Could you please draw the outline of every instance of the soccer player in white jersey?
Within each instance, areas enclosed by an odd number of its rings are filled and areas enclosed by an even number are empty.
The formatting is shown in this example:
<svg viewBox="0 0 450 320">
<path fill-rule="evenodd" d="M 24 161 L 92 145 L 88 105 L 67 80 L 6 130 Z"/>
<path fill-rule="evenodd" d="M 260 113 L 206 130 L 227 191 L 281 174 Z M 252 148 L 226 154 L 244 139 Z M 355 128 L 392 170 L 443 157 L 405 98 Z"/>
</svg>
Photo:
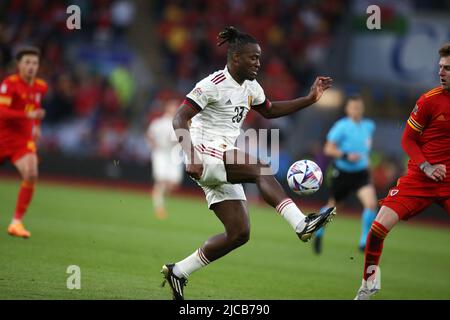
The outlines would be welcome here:
<svg viewBox="0 0 450 320">
<path fill-rule="evenodd" d="M 152 197 L 155 214 L 157 218 L 162 219 L 167 218 L 167 212 L 165 206 L 165 195 L 173 191 L 180 183 L 183 177 L 182 159 L 179 159 L 177 151 L 178 141 L 172 125 L 172 121 L 179 105 L 179 100 L 171 99 L 164 104 L 164 114 L 151 122 L 148 128 L 146 137 L 151 150 L 152 168 L 152 172 L 154 183 L 152 193 Z"/>
<path fill-rule="evenodd" d="M 328 77 L 317 77 L 307 96 L 288 101 L 274 102 L 267 100 L 263 90 L 255 79 L 260 67 L 261 48 L 251 35 L 242 33 L 233 27 L 228 27 L 217 36 L 220 40 L 219 46 L 228 41 L 227 64 L 225 68 L 210 75 L 196 84 L 195 88 L 188 94 L 174 117 L 173 126 L 186 157 L 186 173 L 203 188 L 209 206 L 224 225 L 225 232 L 211 237 L 188 257 L 174 264 L 163 264 L 162 272 L 172 291 L 172 295 L 175 300 L 184 300 L 184 287 L 190 274 L 249 241 L 250 227 L 246 199 L 241 183 L 255 183 L 265 201 L 276 210 L 292 227 L 302 241 L 308 241 L 314 232 L 331 220 L 335 212 L 335 207 L 326 209 L 317 214 L 304 215 L 301 211 L 287 195 L 272 174 L 267 174 L 270 167 L 238 149 L 234 145 L 245 117 L 251 109 L 268 118 L 275 118 L 290 114 L 313 104 L 320 99 L 324 91 L 331 86 L 332 79 Z"/>
</svg>

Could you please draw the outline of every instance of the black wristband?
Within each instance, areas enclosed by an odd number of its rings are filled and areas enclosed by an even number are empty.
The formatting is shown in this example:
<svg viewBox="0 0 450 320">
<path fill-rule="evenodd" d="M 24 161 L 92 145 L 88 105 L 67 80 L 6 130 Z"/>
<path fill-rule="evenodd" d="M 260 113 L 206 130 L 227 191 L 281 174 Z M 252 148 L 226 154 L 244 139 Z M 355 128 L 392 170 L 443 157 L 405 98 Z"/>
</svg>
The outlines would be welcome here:
<svg viewBox="0 0 450 320">
<path fill-rule="evenodd" d="M 348 153 L 343 153 L 341 157 L 342 159 L 347 160 L 348 160 Z"/>
</svg>

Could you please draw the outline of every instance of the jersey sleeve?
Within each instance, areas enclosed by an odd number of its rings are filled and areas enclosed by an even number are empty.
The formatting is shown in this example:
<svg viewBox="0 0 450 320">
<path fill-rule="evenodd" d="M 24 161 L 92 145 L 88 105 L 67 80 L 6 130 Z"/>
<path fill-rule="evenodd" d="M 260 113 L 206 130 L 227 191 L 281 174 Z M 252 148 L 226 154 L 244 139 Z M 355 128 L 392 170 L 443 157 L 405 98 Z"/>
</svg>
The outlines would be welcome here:
<svg viewBox="0 0 450 320">
<path fill-rule="evenodd" d="M 341 141 L 343 134 L 343 126 L 341 121 L 338 121 L 338 122 L 334 124 L 330 130 L 327 135 L 327 141 L 330 142 L 337 144 L 338 143 Z"/>
<path fill-rule="evenodd" d="M 12 103 L 13 96 L 15 88 L 14 89 L 14 84 L 10 83 L 6 78 L 0 86 L 0 119 L 26 119 L 27 117 L 25 111 L 21 110 L 15 110 L 10 107 Z"/>
<path fill-rule="evenodd" d="M 425 95 L 420 97 L 411 113 L 409 119 L 408 117 L 407 123 L 412 129 L 422 134 L 422 132 L 429 122 L 431 118 L 431 106 L 427 102 Z"/>
<path fill-rule="evenodd" d="M 5 79 L 1 84 L 0 87 L 0 107 L 8 107 L 11 105 L 12 101 L 14 88 L 12 84 L 10 83 Z"/>
<path fill-rule="evenodd" d="M 42 93 L 42 97 L 43 97 L 47 94 L 48 90 L 48 84 L 44 81 L 43 80 Z"/>
<path fill-rule="evenodd" d="M 39 86 L 39 90 L 40 98 L 39 102 L 36 105 L 37 109 L 42 108 L 42 101 L 48 90 L 48 86 L 47 82 L 41 79 L 38 79 L 36 80 Z M 41 124 L 42 120 L 38 119 L 33 120 L 33 122 L 34 124 L 39 126 Z"/>
<path fill-rule="evenodd" d="M 211 81 L 209 77 L 204 79 L 197 83 L 194 89 L 186 96 L 190 101 L 194 102 L 196 106 L 203 110 L 207 105 L 218 101 L 219 92 L 216 85 Z"/>
<path fill-rule="evenodd" d="M 256 86 L 255 85 L 254 95 L 256 96 L 252 97 L 251 107 L 252 106 L 257 106 L 262 104 L 266 102 L 266 97 L 263 89 L 259 83 L 255 80 Z"/>
<path fill-rule="evenodd" d="M 154 121 L 152 121 L 148 126 L 147 131 L 146 133 L 147 137 L 152 138 L 154 138 Z"/>
<path fill-rule="evenodd" d="M 161 123 L 161 118 L 159 117 L 155 119 L 149 124 L 147 133 L 149 137 L 150 137 L 155 140 L 157 140 L 159 139 L 161 135 L 163 135 Z"/>
</svg>

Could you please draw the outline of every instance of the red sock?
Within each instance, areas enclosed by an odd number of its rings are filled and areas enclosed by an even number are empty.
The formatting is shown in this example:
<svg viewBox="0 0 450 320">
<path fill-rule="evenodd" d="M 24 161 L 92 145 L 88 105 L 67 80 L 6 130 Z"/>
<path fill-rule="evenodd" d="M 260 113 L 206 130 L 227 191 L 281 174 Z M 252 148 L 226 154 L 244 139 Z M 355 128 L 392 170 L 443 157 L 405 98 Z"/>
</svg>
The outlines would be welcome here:
<svg viewBox="0 0 450 320">
<path fill-rule="evenodd" d="M 389 231 L 381 224 L 376 221 L 374 221 L 368 234 L 367 241 L 366 240 L 365 259 L 364 273 L 363 277 L 365 281 L 372 275 L 373 271 L 367 269 L 369 268 L 367 267 L 375 265 L 378 266 L 379 262 L 382 252 L 384 240 L 387 235 Z"/>
<path fill-rule="evenodd" d="M 18 220 L 22 220 L 23 216 L 24 216 L 33 196 L 34 188 L 34 182 L 24 181 L 23 181 L 20 188 L 19 193 L 17 200 L 16 209 L 14 216 L 14 219 Z"/>
</svg>

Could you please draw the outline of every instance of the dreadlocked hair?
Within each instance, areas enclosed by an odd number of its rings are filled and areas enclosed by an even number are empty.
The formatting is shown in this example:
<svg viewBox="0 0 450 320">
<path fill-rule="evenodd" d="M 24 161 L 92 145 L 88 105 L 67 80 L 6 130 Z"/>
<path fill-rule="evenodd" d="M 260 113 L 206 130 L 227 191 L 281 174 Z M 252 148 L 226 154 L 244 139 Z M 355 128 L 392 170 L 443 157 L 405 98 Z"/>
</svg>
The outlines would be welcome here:
<svg viewBox="0 0 450 320">
<path fill-rule="evenodd" d="M 233 26 L 229 26 L 219 33 L 218 37 L 219 41 L 216 45 L 220 46 L 227 42 L 228 42 L 228 54 L 239 51 L 243 46 L 249 43 L 258 43 L 256 39 L 252 36 L 246 33 L 241 32 Z"/>
</svg>

